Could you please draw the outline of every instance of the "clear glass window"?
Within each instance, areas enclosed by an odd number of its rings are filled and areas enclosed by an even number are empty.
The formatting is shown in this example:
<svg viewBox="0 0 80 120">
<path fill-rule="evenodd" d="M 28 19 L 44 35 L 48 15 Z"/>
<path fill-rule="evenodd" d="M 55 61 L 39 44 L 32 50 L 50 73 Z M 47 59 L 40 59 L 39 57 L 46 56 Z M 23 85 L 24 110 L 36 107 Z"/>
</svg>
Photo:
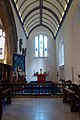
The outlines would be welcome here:
<svg viewBox="0 0 80 120">
<path fill-rule="evenodd" d="M 47 57 L 47 36 L 44 36 L 44 56 Z"/>
<path fill-rule="evenodd" d="M 38 36 L 36 36 L 35 39 L 35 57 L 38 57 Z"/>
<path fill-rule="evenodd" d="M 39 40 L 40 44 L 39 42 L 40 50 L 39 48 L 40 52 L 40 57 L 43 57 L 43 36 L 41 35 L 39 36 Z"/>
<path fill-rule="evenodd" d="M 35 39 L 35 57 L 47 57 L 47 36 L 39 35 L 40 36 L 36 36 Z"/>
</svg>

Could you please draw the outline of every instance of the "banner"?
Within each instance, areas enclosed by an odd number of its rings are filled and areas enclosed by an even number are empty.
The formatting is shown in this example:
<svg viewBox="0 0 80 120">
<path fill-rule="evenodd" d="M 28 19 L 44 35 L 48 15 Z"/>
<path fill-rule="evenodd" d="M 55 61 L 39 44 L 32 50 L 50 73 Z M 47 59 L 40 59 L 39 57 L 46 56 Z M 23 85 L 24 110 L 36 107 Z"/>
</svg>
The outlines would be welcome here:
<svg viewBox="0 0 80 120">
<path fill-rule="evenodd" d="M 23 55 L 13 54 L 13 75 L 17 75 L 18 79 L 18 81 L 21 75 L 25 75 L 25 56 Z"/>
</svg>

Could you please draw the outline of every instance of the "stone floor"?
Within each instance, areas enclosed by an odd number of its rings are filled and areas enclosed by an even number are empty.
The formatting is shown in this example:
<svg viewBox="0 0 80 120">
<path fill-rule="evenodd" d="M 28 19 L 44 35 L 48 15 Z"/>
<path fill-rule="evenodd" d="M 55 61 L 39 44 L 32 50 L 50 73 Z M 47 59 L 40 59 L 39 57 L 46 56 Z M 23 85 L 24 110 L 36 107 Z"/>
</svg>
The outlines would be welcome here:
<svg viewBox="0 0 80 120">
<path fill-rule="evenodd" d="M 70 110 L 70 106 L 67 104 L 65 104 L 63 103 L 61 98 L 12 98 L 12 104 L 10 105 L 3 105 L 3 113 L 2 120 L 80 120 L 80 113 L 76 112 L 71 113 Z"/>
</svg>

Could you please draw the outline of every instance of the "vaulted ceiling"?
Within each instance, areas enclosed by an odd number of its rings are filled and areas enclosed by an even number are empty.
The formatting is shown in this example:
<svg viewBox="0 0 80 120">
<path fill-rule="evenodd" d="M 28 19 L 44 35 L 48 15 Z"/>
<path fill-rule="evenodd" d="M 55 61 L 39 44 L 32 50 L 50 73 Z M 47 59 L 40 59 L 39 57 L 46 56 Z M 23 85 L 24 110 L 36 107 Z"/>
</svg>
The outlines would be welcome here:
<svg viewBox="0 0 80 120">
<path fill-rule="evenodd" d="M 72 0 L 12 0 L 12 2 L 14 6 L 20 21 L 24 31 L 27 37 L 28 38 L 32 31 L 36 28 L 40 26 L 43 26 L 49 30 L 52 34 L 55 39 L 56 37 L 58 32 L 61 26 L 68 11 L 71 4 Z"/>
</svg>

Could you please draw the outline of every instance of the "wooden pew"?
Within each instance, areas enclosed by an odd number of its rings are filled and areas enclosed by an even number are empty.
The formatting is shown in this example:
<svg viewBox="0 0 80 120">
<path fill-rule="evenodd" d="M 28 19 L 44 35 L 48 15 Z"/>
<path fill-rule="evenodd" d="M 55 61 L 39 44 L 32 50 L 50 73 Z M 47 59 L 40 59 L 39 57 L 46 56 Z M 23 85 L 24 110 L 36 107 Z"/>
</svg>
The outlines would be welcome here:
<svg viewBox="0 0 80 120">
<path fill-rule="evenodd" d="M 2 91 L 2 96 L 5 97 L 6 95 L 7 98 L 6 104 L 7 102 L 7 104 L 11 104 L 11 95 L 10 94 L 11 88 L 9 88 Z"/>
<path fill-rule="evenodd" d="M 74 112 L 76 107 L 75 100 L 75 92 L 67 88 L 64 88 L 63 91 L 64 92 L 63 103 L 70 103 L 70 111 L 73 112 Z"/>
<path fill-rule="evenodd" d="M 2 120 L 2 110 L 3 112 L 2 107 L 2 103 L 3 97 L 7 96 L 5 97 L 7 97 L 7 101 L 6 102 L 7 104 L 11 104 L 11 98 L 10 93 L 11 89 L 10 88 L 3 90 L 4 89 L 0 87 L 0 120 Z"/>
<path fill-rule="evenodd" d="M 0 120 L 2 119 L 2 88 L 0 88 Z"/>
<path fill-rule="evenodd" d="M 74 84 L 73 85 L 71 88 L 64 88 L 63 91 L 64 92 L 63 103 L 69 103 L 70 105 L 70 111 L 73 112 L 78 112 L 80 108 L 79 109 L 80 105 L 80 89 L 78 85 Z"/>
</svg>

